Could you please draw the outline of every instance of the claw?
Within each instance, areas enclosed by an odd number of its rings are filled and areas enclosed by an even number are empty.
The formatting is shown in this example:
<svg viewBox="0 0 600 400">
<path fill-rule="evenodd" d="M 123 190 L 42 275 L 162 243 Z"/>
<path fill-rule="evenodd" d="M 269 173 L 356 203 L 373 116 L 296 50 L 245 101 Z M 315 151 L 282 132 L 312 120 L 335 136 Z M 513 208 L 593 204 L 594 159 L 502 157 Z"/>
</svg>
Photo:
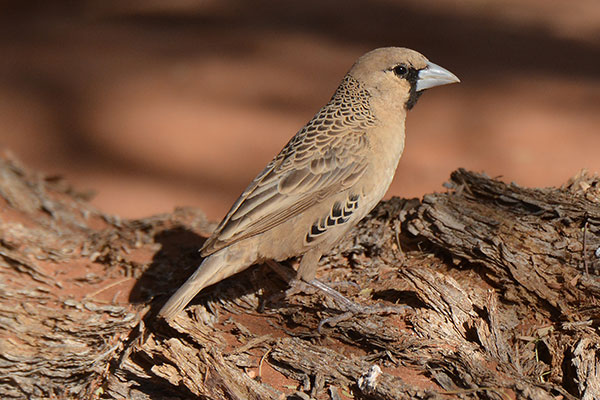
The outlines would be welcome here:
<svg viewBox="0 0 600 400">
<path fill-rule="evenodd" d="M 326 318 L 320 321 L 318 325 L 318 332 L 321 333 L 321 328 L 327 324 L 331 327 L 334 327 L 338 323 L 349 319 L 356 315 L 371 315 L 378 314 L 376 315 L 389 314 L 402 314 L 413 309 L 407 305 L 385 306 L 380 305 L 370 306 L 363 306 L 353 302 L 353 309 L 345 312 L 342 314 L 332 317 Z"/>
<path fill-rule="evenodd" d="M 320 334 L 323 326 L 328 325 L 332 328 L 338 323 L 349 319 L 356 315 L 391 314 L 397 314 L 404 313 L 412 309 L 412 307 L 405 305 L 384 306 L 380 304 L 372 306 L 365 306 L 357 303 L 349 299 L 331 287 L 316 279 L 306 282 L 292 278 L 292 272 L 278 263 L 273 261 L 267 261 L 266 263 L 283 278 L 290 282 L 290 289 L 286 290 L 286 295 L 289 296 L 302 291 L 306 291 L 307 286 L 311 286 L 327 295 L 337 303 L 343 313 L 335 316 L 326 318 L 321 320 L 318 325 L 317 330 Z M 350 283 L 357 286 L 355 283 Z"/>
<path fill-rule="evenodd" d="M 332 317 L 326 318 L 320 321 L 317 329 L 320 334 L 321 332 L 321 328 L 326 325 L 333 327 L 340 322 L 351 318 L 356 315 L 390 314 L 399 313 L 405 313 L 413 308 L 407 305 L 385 306 L 380 305 L 370 306 L 361 305 L 347 298 L 337 291 L 318 280 L 314 279 L 308 283 L 331 297 L 338 302 L 344 312 L 345 313 Z"/>
</svg>

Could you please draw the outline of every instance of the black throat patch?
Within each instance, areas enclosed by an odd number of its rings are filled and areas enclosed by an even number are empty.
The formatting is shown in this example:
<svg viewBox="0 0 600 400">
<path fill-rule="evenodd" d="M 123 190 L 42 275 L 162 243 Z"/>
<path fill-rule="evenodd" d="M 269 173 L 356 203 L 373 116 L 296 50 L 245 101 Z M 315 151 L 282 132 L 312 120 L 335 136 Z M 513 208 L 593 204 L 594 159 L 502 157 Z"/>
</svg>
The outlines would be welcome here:
<svg viewBox="0 0 600 400">
<path fill-rule="evenodd" d="M 418 78 L 419 70 L 414 68 L 410 68 L 406 76 L 406 80 L 410 83 L 410 92 L 409 97 L 406 103 L 406 109 L 408 110 L 412 109 L 417 102 L 423 91 L 417 91 L 416 89 Z"/>
</svg>

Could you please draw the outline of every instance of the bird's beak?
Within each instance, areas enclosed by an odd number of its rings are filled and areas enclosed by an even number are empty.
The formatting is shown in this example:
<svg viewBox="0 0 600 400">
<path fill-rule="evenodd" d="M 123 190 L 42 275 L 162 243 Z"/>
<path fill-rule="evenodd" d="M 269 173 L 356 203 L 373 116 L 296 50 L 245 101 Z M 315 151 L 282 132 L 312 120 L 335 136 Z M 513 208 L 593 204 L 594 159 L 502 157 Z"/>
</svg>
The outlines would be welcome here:
<svg viewBox="0 0 600 400">
<path fill-rule="evenodd" d="M 416 91 L 420 91 L 442 85 L 460 82 L 459 78 L 449 71 L 438 65 L 431 62 L 427 62 L 427 66 L 423 69 L 419 71 L 416 87 Z"/>
</svg>

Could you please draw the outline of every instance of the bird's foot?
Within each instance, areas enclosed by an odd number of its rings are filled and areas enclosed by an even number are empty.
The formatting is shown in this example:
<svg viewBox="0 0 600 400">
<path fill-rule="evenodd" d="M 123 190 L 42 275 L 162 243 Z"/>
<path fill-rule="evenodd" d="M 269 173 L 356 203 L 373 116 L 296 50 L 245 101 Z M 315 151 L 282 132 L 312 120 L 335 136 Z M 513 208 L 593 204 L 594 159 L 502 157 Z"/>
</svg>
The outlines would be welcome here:
<svg viewBox="0 0 600 400">
<path fill-rule="evenodd" d="M 319 322 L 317 330 L 320 334 L 323 326 L 328 325 L 333 327 L 340 322 L 347 320 L 357 315 L 364 315 L 401 314 L 413 309 L 410 306 L 406 305 L 385 306 L 380 304 L 372 306 L 366 306 L 355 303 L 353 303 L 353 309 L 345 312 L 339 315 L 323 319 Z"/>
<path fill-rule="evenodd" d="M 297 287 L 307 284 L 321 291 L 335 301 L 340 307 L 343 313 L 333 317 L 326 318 L 320 321 L 318 327 L 319 334 L 323 326 L 328 325 L 333 327 L 340 322 L 349 319 L 355 315 L 392 314 L 404 313 L 412 308 L 406 305 L 399 305 L 387 306 L 381 305 L 367 306 L 359 304 L 349 299 L 331 287 L 316 279 L 314 279 L 306 283 L 299 281 L 294 282 L 292 286 L 294 290 L 303 289 Z"/>
</svg>

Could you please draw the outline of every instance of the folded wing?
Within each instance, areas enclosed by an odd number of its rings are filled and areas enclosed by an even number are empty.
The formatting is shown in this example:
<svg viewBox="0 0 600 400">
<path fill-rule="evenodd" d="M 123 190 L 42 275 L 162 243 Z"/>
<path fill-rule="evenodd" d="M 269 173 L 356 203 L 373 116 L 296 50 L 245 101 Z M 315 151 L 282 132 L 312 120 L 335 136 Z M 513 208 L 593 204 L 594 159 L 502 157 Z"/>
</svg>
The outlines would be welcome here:
<svg viewBox="0 0 600 400">
<path fill-rule="evenodd" d="M 352 187 L 363 174 L 367 166 L 366 156 L 367 138 L 363 131 L 350 131 L 334 124 L 324 131 L 315 126 L 308 126 L 297 134 L 286 146 L 252 182 L 239 198 L 201 250 L 205 257 L 233 243 L 266 231 L 297 215 L 323 199 Z"/>
</svg>

